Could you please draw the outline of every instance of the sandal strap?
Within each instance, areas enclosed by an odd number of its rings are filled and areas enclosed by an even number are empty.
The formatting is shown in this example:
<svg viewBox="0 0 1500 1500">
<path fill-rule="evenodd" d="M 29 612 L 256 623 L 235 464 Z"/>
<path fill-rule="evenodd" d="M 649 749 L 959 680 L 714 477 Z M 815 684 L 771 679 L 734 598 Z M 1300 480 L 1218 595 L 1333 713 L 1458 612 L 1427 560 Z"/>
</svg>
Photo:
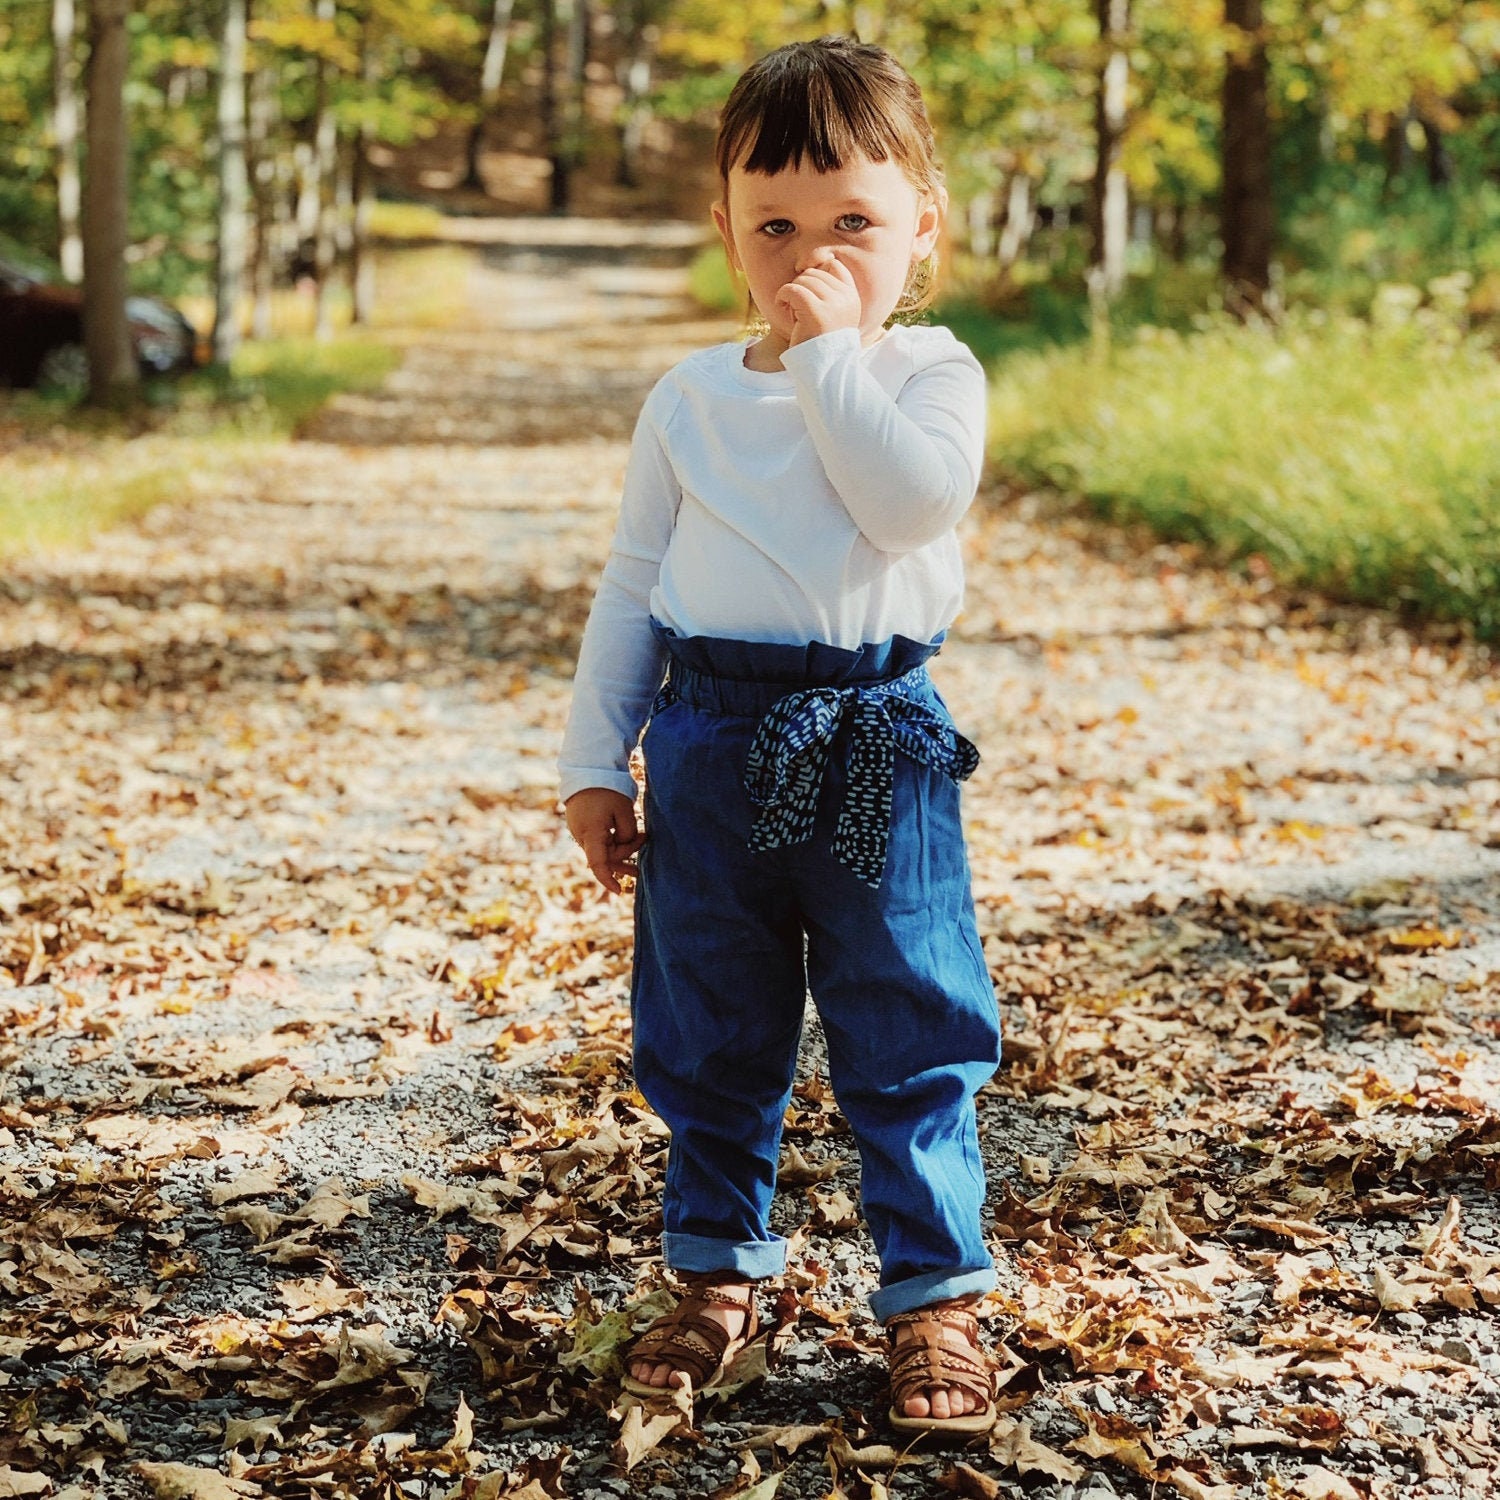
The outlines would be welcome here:
<svg viewBox="0 0 1500 1500">
<path fill-rule="evenodd" d="M 628 1358 L 630 1364 L 642 1359 L 666 1363 L 689 1374 L 695 1386 L 700 1386 L 721 1364 L 730 1339 L 725 1330 L 711 1319 L 689 1313 L 685 1315 L 668 1315 L 668 1319 L 652 1325 L 635 1341 Z"/>
<path fill-rule="evenodd" d="M 759 1332 L 758 1306 L 753 1287 L 746 1286 L 747 1300 L 722 1295 L 727 1285 L 691 1276 L 682 1278 L 692 1284 L 673 1309 L 653 1322 L 625 1351 L 624 1360 L 627 1366 L 640 1360 L 665 1363 L 688 1374 L 696 1388 L 701 1388 L 726 1362 L 726 1353 L 733 1347 L 736 1352 Z M 703 1315 L 704 1307 L 721 1306 L 745 1312 L 745 1322 L 739 1334 L 731 1336 L 721 1324 Z"/>
<path fill-rule="evenodd" d="M 680 1273 L 679 1278 L 688 1289 L 683 1293 L 683 1301 L 700 1306 L 718 1306 L 747 1312 L 754 1308 L 756 1300 L 755 1288 L 748 1283 L 715 1279 L 723 1273 Z M 742 1292 L 743 1296 L 733 1294 Z"/>
<path fill-rule="evenodd" d="M 893 1316 L 885 1323 L 888 1330 L 907 1324 L 913 1333 L 910 1339 L 897 1345 L 893 1332 L 889 1364 L 893 1403 L 899 1406 L 909 1398 L 938 1387 L 966 1389 L 987 1404 L 993 1399 L 993 1365 L 978 1343 L 978 1318 L 961 1307 L 933 1305 Z"/>
</svg>

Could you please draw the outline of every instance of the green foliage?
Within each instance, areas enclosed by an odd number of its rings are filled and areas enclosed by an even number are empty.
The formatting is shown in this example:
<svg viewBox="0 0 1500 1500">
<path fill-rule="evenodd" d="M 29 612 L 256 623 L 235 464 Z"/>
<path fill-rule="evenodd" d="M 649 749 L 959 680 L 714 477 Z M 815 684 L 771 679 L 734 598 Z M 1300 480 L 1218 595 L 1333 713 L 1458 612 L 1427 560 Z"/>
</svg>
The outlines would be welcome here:
<svg viewBox="0 0 1500 1500">
<path fill-rule="evenodd" d="M 1378 286 L 1387 281 L 1418 281 L 1458 271 L 1469 272 L 1477 281 L 1491 274 L 1500 283 L 1500 183 L 1480 177 L 1461 191 L 1435 189 L 1418 175 L 1402 180 L 1383 198 L 1379 178 L 1331 172 L 1302 201 L 1282 234 L 1287 278 L 1285 292 L 1288 298 L 1363 313 L 1369 309 Z"/>
<path fill-rule="evenodd" d="M 992 379 L 991 463 L 1023 479 L 1078 491 L 1111 518 L 1143 520 L 1166 535 L 1201 541 L 1220 559 L 1260 553 L 1281 578 L 1365 603 L 1405 603 L 1437 616 L 1470 620 L 1482 634 L 1500 638 L 1500 448 L 1500 367 L 1493 344 L 1468 335 L 1434 309 L 1411 312 L 1410 298 L 1392 294 L 1377 302 L 1381 317 L 1373 323 L 1311 311 L 1295 313 L 1278 333 L 1243 328 L 1221 317 L 1204 316 L 1191 334 L 1144 327 L 1102 361 L 1080 346 L 1021 353 L 999 366 Z"/>
<path fill-rule="evenodd" d="M 701 248 L 689 266 L 689 288 L 693 298 L 708 310 L 736 314 L 744 310 L 745 301 L 741 283 L 737 285 L 729 268 L 722 242 L 716 241 Z"/>
</svg>

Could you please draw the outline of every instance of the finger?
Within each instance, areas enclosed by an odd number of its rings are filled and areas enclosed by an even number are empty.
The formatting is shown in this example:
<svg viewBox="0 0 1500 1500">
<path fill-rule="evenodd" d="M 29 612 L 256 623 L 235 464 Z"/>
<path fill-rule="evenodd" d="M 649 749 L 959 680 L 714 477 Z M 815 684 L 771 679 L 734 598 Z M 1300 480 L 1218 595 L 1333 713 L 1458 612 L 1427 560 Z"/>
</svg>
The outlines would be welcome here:
<svg viewBox="0 0 1500 1500">
<path fill-rule="evenodd" d="M 593 875 L 608 889 L 619 892 L 618 882 L 611 872 L 611 860 L 609 843 L 606 834 L 590 834 L 583 846 L 586 860 Z"/>
<path fill-rule="evenodd" d="M 826 276 L 835 280 L 852 279 L 852 273 L 838 260 L 829 260 L 818 263 L 807 268 L 801 275 L 805 277 L 817 277 Z"/>
</svg>

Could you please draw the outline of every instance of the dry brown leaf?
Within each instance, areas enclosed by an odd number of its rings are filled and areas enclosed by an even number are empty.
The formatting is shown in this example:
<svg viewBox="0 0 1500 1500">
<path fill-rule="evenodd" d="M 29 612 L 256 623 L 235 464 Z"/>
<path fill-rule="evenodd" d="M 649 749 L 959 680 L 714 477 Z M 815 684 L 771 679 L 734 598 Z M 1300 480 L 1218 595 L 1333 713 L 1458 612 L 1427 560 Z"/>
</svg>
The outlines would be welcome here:
<svg viewBox="0 0 1500 1500">
<path fill-rule="evenodd" d="M 822 1193 L 815 1188 L 809 1188 L 806 1193 L 814 1211 L 814 1223 L 820 1228 L 835 1232 L 853 1229 L 859 1224 L 859 1213 L 856 1205 L 842 1189 Z"/>
<path fill-rule="evenodd" d="M 968 1500 L 998 1500 L 1002 1492 L 999 1482 L 983 1474 L 964 1463 L 959 1462 L 949 1471 L 938 1478 L 937 1483 L 940 1488 L 956 1494 Z"/>
<path fill-rule="evenodd" d="M 1238 1500 L 1240 1493 L 1239 1487 L 1230 1483 L 1219 1484 L 1206 1481 L 1199 1476 L 1180 1466 L 1168 1470 L 1161 1478 L 1187 1500 Z"/>
<path fill-rule="evenodd" d="M 308 1321 L 333 1313 L 363 1306 L 367 1295 L 361 1288 L 339 1286 L 327 1272 L 317 1281 L 311 1279 L 284 1281 L 276 1283 L 291 1320 L 295 1322 Z"/>
<path fill-rule="evenodd" d="M 1361 1493 L 1343 1476 L 1322 1466 L 1314 1466 L 1306 1470 L 1293 1481 L 1293 1493 L 1305 1500 L 1363 1500 Z"/>
<path fill-rule="evenodd" d="M 218 1472 L 176 1463 L 139 1462 L 133 1466 L 150 1487 L 157 1500 L 241 1500 L 265 1494 L 262 1487 L 256 1483 L 228 1478 Z"/>
<path fill-rule="evenodd" d="M 1059 1480 L 1072 1482 L 1082 1478 L 1088 1471 L 1059 1452 L 1033 1439 L 1029 1423 L 1002 1417 L 991 1432 L 989 1442 L 991 1456 L 1003 1466 L 1014 1467 L 1020 1476 L 1039 1471 Z"/>
<path fill-rule="evenodd" d="M 1459 1199 L 1455 1196 L 1449 1198 L 1444 1213 L 1437 1225 L 1419 1233 L 1414 1242 L 1423 1252 L 1423 1264 L 1430 1269 L 1439 1270 L 1457 1253 L 1461 1207 Z"/>
<path fill-rule="evenodd" d="M 1243 1215 L 1236 1222 L 1241 1225 L 1257 1229 L 1277 1237 L 1291 1240 L 1299 1248 L 1308 1248 L 1328 1244 L 1336 1238 L 1333 1234 L 1307 1221 L 1282 1218 L 1271 1216 Z"/>
<path fill-rule="evenodd" d="M 663 1441 L 676 1433 L 692 1431 L 692 1392 L 687 1386 L 664 1391 L 660 1397 L 649 1398 L 649 1402 L 626 1396 L 621 1429 L 613 1448 L 614 1461 L 628 1473 Z"/>
<path fill-rule="evenodd" d="M 1157 1463 L 1146 1448 L 1151 1441 L 1148 1433 L 1123 1417 L 1097 1413 L 1074 1406 L 1072 1411 L 1085 1423 L 1086 1433 L 1071 1441 L 1068 1446 L 1091 1457 L 1110 1459 L 1142 1477 L 1153 1479 L 1157 1477 Z"/>
<path fill-rule="evenodd" d="M 19 1470 L 7 1465 L 0 1465 L 0 1497 L 15 1497 L 45 1494 L 53 1488 L 53 1480 L 45 1474 Z"/>
<path fill-rule="evenodd" d="M 213 1184 L 209 1191 L 210 1202 L 217 1207 L 247 1198 L 273 1193 L 279 1190 L 279 1181 L 282 1169 L 279 1162 L 273 1161 L 265 1165 L 249 1169 L 231 1181 Z"/>
<path fill-rule="evenodd" d="M 325 1229 L 337 1228 L 351 1215 L 367 1219 L 371 1216 L 368 1194 L 349 1197 L 341 1179 L 335 1176 L 322 1182 L 302 1205 L 287 1216 L 287 1220 L 315 1224 Z"/>
<path fill-rule="evenodd" d="M 1372 1283 L 1375 1296 L 1383 1309 L 1398 1312 L 1409 1311 L 1425 1302 L 1434 1300 L 1435 1294 L 1431 1286 L 1399 1280 L 1383 1267 L 1377 1265 L 1372 1272 Z"/>
<path fill-rule="evenodd" d="M 788 1141 L 785 1145 L 776 1178 L 778 1188 L 807 1186 L 825 1181 L 836 1174 L 840 1166 L 838 1157 L 830 1157 L 820 1162 L 810 1161 L 794 1142 Z"/>
</svg>

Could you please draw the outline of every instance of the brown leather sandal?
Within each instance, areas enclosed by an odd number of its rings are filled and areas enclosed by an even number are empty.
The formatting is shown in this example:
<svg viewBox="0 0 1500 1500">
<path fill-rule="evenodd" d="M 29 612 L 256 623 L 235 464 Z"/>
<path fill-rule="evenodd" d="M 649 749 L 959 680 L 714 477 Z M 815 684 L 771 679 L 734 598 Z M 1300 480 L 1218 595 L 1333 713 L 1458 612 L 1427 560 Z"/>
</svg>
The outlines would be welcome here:
<svg viewBox="0 0 1500 1500">
<path fill-rule="evenodd" d="M 650 1385 L 631 1376 L 630 1365 L 642 1360 L 668 1364 L 688 1375 L 695 1394 L 716 1389 L 732 1360 L 760 1330 L 755 1286 L 725 1279 L 725 1272 L 681 1274 L 680 1279 L 687 1288 L 674 1309 L 656 1320 L 628 1346 L 621 1356 L 625 1369 L 621 1388 L 636 1395 L 649 1396 L 669 1393 L 676 1387 Z M 744 1327 L 735 1337 L 702 1312 L 708 1306 L 732 1307 L 746 1312 Z"/>
<path fill-rule="evenodd" d="M 994 1365 L 979 1343 L 977 1318 L 971 1310 L 975 1299 L 956 1299 L 917 1308 L 891 1317 L 884 1325 L 890 1338 L 890 1403 L 888 1418 L 893 1427 L 902 1431 L 974 1435 L 990 1431 L 998 1417 L 994 1397 Z M 925 1394 L 930 1404 L 936 1388 L 962 1389 L 982 1398 L 984 1405 L 976 1411 L 945 1418 L 907 1415 L 902 1409 L 908 1399 Z M 895 1330 L 903 1324 L 911 1327 L 911 1339 L 898 1345 Z"/>
</svg>

